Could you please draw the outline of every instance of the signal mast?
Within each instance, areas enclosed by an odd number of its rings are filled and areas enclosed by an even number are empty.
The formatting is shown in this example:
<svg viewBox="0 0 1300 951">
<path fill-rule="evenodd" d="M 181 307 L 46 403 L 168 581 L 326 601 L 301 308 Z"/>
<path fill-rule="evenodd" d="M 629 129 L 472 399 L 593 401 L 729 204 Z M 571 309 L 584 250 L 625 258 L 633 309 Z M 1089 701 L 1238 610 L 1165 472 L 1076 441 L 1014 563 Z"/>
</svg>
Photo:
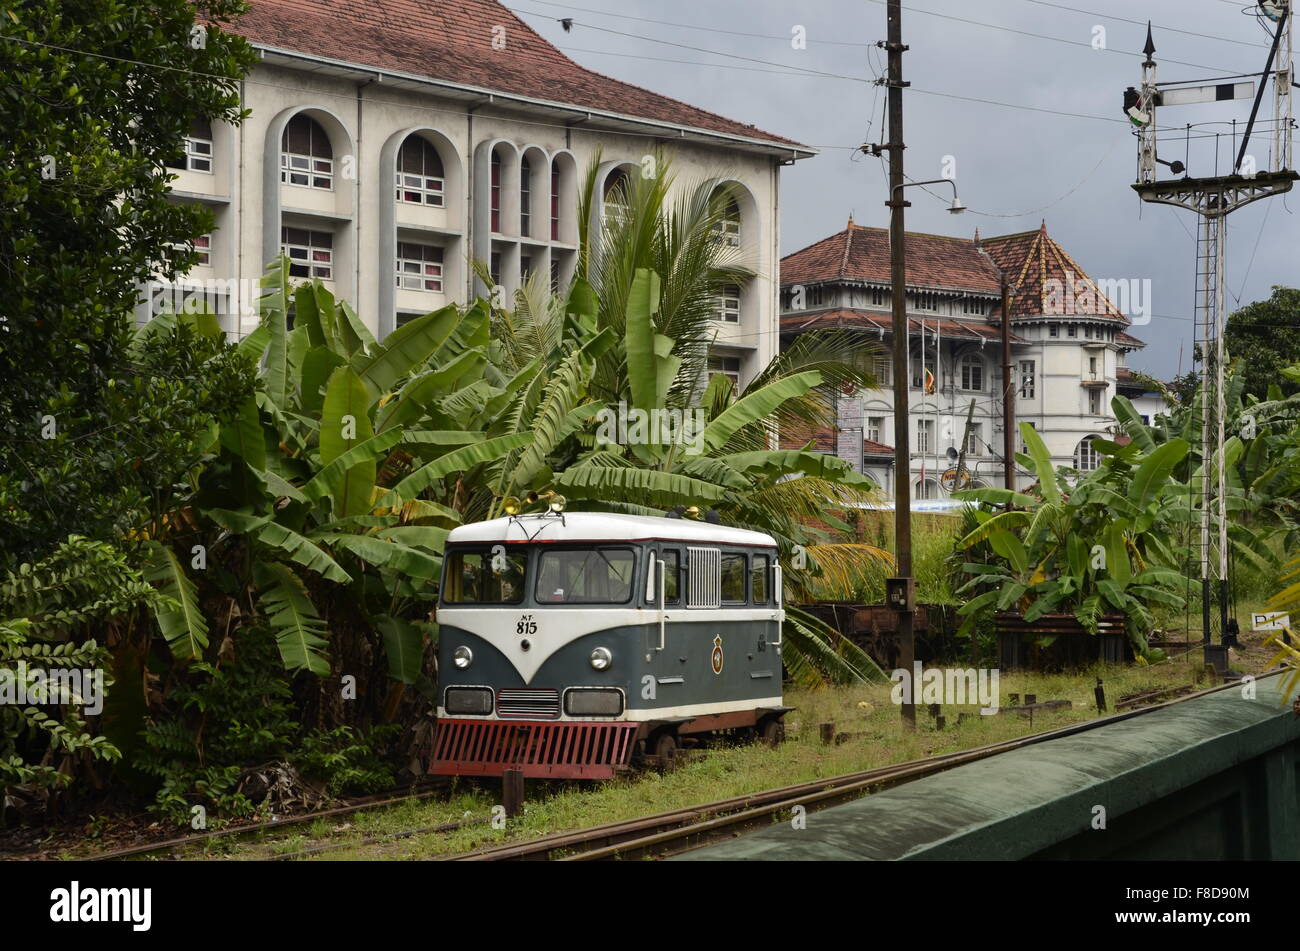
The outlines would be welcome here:
<svg viewBox="0 0 1300 951">
<path fill-rule="evenodd" d="M 1212 591 L 1217 580 L 1218 622 L 1221 635 L 1228 627 L 1228 544 L 1224 456 L 1225 418 L 1223 329 L 1226 321 L 1224 287 L 1226 218 L 1231 212 L 1257 200 L 1288 192 L 1300 176 L 1292 168 L 1293 0 L 1257 0 L 1251 13 L 1272 31 L 1272 44 L 1258 82 L 1227 82 L 1196 86 L 1175 82 L 1159 83 L 1149 23 L 1140 87 L 1125 90 L 1124 111 L 1136 129 L 1138 141 L 1137 182 L 1132 186 L 1143 201 L 1166 204 L 1192 211 L 1200 217 L 1197 240 L 1195 316 L 1202 345 L 1201 413 L 1202 417 L 1201 516 L 1200 522 L 1203 642 L 1209 662 Z M 1189 175 L 1185 162 L 1161 159 L 1158 149 L 1157 111 L 1165 107 L 1253 98 L 1253 107 L 1228 175 L 1218 175 L 1218 134 L 1215 138 L 1214 176 Z M 1270 75 L 1274 86 L 1274 111 L 1269 169 L 1261 171 L 1247 150 Z M 1192 125 L 1187 125 L 1187 162 L 1191 162 Z M 1181 178 L 1160 179 L 1160 166 Z M 1217 527 L 1210 513 L 1216 509 Z M 1236 122 L 1232 133 L 1235 146 Z"/>
</svg>

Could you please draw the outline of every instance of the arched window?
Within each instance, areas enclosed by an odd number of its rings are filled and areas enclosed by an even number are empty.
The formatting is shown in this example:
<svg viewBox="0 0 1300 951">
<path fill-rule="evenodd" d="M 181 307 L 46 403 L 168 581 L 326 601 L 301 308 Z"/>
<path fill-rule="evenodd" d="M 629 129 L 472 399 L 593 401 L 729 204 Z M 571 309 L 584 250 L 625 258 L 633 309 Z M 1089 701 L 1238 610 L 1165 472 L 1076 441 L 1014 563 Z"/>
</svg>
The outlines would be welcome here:
<svg viewBox="0 0 1300 951">
<path fill-rule="evenodd" d="M 1080 441 L 1074 453 L 1074 468 L 1080 472 L 1090 472 L 1095 470 L 1100 466 L 1101 455 L 1093 446 L 1093 440 L 1098 437 L 1090 436 Z"/>
<path fill-rule="evenodd" d="M 916 482 L 915 489 L 915 497 L 919 500 L 930 500 L 938 498 L 938 487 L 936 482 L 931 479 Z"/>
<path fill-rule="evenodd" d="M 444 168 L 440 157 L 433 145 L 421 136 L 414 134 L 406 138 L 399 150 L 396 161 L 396 197 L 398 201 L 442 207 L 444 203 L 445 183 Z"/>
<path fill-rule="evenodd" d="M 521 159 L 520 170 L 520 214 L 521 218 L 520 235 L 526 237 L 531 235 L 531 207 L 532 173 L 530 158 L 526 155 Z"/>
<path fill-rule="evenodd" d="M 613 170 L 607 178 L 603 196 L 604 200 L 604 222 L 607 227 L 611 226 L 614 222 L 621 222 L 626 220 L 628 216 L 628 198 L 630 186 L 630 182 L 626 171 L 620 168 Z"/>
<path fill-rule="evenodd" d="M 961 389 L 967 391 L 984 391 L 984 365 L 982 360 L 974 354 L 968 354 L 960 360 L 960 369 Z"/>
<path fill-rule="evenodd" d="M 304 114 L 298 114 L 291 119 L 286 126 L 282 137 L 281 178 L 282 183 L 332 190 L 333 184 L 332 146 L 324 128 L 315 120 Z"/>
<path fill-rule="evenodd" d="M 726 194 L 724 207 L 721 216 L 714 227 L 714 234 L 718 241 L 727 247 L 739 247 L 740 243 L 741 215 L 739 203 L 733 195 Z"/>
</svg>

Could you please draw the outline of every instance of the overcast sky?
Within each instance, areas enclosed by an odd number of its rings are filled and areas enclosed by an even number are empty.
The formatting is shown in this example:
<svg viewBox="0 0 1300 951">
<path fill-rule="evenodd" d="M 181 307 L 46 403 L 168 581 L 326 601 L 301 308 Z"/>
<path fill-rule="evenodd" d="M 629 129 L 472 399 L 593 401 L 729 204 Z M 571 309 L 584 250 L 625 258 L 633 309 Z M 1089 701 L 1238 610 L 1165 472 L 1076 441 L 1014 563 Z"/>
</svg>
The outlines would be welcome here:
<svg viewBox="0 0 1300 951">
<path fill-rule="evenodd" d="M 1045 218 L 1050 232 L 1091 277 L 1150 281 L 1153 319 L 1133 332 L 1149 343 L 1129 363 L 1166 378 L 1191 364 L 1195 215 L 1167 206 L 1141 203 L 1129 187 L 1135 176 L 1136 141 L 1121 113 L 1122 91 L 1139 81 L 1146 22 L 1153 20 L 1160 81 L 1205 79 L 1263 70 L 1267 35 L 1237 0 L 904 0 L 904 77 L 914 85 L 906 95 L 907 174 L 914 179 L 940 178 L 944 156 L 954 156 L 961 198 L 976 214 L 949 216 L 944 202 L 911 188 L 907 229 L 960 236 L 1005 234 L 1037 228 Z M 884 68 L 883 52 L 869 47 L 886 34 L 884 0 L 574 0 L 567 4 L 534 0 L 502 0 L 547 38 L 587 67 L 820 148 L 821 154 L 782 171 L 782 254 L 788 254 L 843 228 L 850 211 L 860 225 L 887 226 L 882 161 L 853 152 L 863 141 L 880 141 L 884 91 L 870 83 Z M 1227 248 L 1228 306 L 1268 296 L 1274 284 L 1295 284 L 1298 193 L 1255 203 L 1231 215 Z M 1229 165 L 1231 119 L 1244 126 L 1250 101 L 1164 108 L 1160 126 L 1221 122 L 1198 131 L 1224 131 L 1219 161 Z M 1212 139 L 1192 144 L 1191 174 L 1214 175 Z M 1161 158 L 1188 160 L 1185 137 L 1171 134 L 1161 142 Z M 798 75 L 708 51 L 854 78 Z M 1270 131 L 1250 144 L 1261 170 L 1268 167 Z M 793 50 L 790 38 L 796 25 L 806 28 L 807 49 Z M 1005 106 L 962 101 L 952 95 L 997 100 Z M 1259 114 L 1272 117 L 1271 85 Z M 555 21 L 562 16 L 576 21 L 568 34 Z M 1032 110 L 1075 113 L 1082 119 Z"/>
</svg>

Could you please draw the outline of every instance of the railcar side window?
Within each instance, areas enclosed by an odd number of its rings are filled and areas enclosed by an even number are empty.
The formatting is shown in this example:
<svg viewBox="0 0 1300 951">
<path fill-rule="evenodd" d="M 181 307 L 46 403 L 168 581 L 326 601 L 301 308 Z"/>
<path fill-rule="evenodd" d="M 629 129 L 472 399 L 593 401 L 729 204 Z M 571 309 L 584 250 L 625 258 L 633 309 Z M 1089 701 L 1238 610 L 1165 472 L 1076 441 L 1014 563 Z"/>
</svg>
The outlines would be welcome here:
<svg viewBox="0 0 1300 951">
<path fill-rule="evenodd" d="M 768 588 L 769 558 L 765 555 L 753 555 L 751 569 L 751 585 L 752 599 L 755 604 L 768 604 Z"/>
<path fill-rule="evenodd" d="M 463 551 L 452 550 L 447 556 L 447 567 L 442 599 L 446 604 L 473 603 L 516 604 L 523 602 L 526 556 L 519 552 Z"/>
<path fill-rule="evenodd" d="M 680 599 L 680 552 L 676 550 L 663 550 L 659 556 L 664 565 L 665 604 L 677 604 Z"/>
<path fill-rule="evenodd" d="M 621 604 L 630 601 L 636 557 L 630 549 L 600 547 L 585 549 L 555 549 L 543 551 L 539 563 L 536 598 L 540 604 Z"/>
<path fill-rule="evenodd" d="M 746 601 L 746 556 L 742 554 L 722 554 L 721 559 L 721 600 L 725 603 L 742 603 Z"/>
</svg>

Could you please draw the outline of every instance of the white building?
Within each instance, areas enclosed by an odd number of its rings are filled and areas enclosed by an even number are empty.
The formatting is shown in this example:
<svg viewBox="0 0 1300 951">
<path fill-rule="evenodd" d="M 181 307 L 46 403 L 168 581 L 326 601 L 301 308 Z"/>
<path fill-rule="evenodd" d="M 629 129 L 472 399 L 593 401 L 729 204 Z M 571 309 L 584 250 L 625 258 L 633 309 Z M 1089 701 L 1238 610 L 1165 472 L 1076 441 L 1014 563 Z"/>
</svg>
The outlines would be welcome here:
<svg viewBox="0 0 1300 951">
<path fill-rule="evenodd" d="M 577 65 L 493 0 L 460 0 L 431 6 L 406 0 L 371 5 L 340 0 L 253 0 L 251 10 L 231 27 L 261 51 L 261 61 L 241 84 L 242 105 L 252 113 L 240 126 L 200 124 L 189 136 L 174 186 L 176 200 L 207 204 L 216 214 L 216 229 L 197 241 L 205 259 L 186 280 L 248 296 L 269 261 L 288 253 L 295 277 L 318 277 L 381 338 L 406 319 L 487 293 L 470 264 L 481 260 L 509 296 L 529 273 L 544 274 L 562 292 L 576 269 L 578 186 L 587 167 L 600 156 L 601 195 L 609 195 L 621 176 L 644 174 L 658 149 L 671 158 L 679 189 L 708 182 L 731 196 L 733 215 L 726 230 L 757 277 L 720 293 L 714 367 L 746 382 L 777 349 L 779 167 L 814 153 L 797 143 L 592 72 Z M 228 333 L 245 335 L 257 324 L 255 312 L 222 316 Z"/>
<path fill-rule="evenodd" d="M 1120 376 L 1126 373 L 1126 354 L 1146 345 L 1128 333 L 1129 321 L 1047 232 L 1045 224 L 1039 230 L 997 238 L 971 239 L 909 233 L 907 241 L 911 479 L 916 499 L 940 499 L 956 486 L 956 457 L 965 445 L 964 468 L 972 485 L 1003 486 L 1003 379 L 1001 355 L 1001 293 L 1004 280 L 1016 289 L 1011 309 L 1013 386 L 1016 422 L 1029 421 L 1041 434 L 1056 463 L 1088 471 L 1099 463 L 1090 439 L 1111 436 L 1117 424 L 1110 406 Z M 782 263 L 782 336 L 786 340 L 813 328 L 841 327 L 863 329 L 880 349 L 875 368 L 880 388 L 839 398 L 839 433 L 813 435 L 817 448 L 843 456 L 889 491 L 894 487 L 893 374 L 888 230 L 858 226 L 850 220 L 845 230 L 786 257 Z M 803 434 L 787 434 L 784 444 L 799 442 Z M 1030 474 L 1020 472 L 1021 487 L 1033 481 Z M 1017 436 L 1015 450 L 1025 449 Z"/>
</svg>

